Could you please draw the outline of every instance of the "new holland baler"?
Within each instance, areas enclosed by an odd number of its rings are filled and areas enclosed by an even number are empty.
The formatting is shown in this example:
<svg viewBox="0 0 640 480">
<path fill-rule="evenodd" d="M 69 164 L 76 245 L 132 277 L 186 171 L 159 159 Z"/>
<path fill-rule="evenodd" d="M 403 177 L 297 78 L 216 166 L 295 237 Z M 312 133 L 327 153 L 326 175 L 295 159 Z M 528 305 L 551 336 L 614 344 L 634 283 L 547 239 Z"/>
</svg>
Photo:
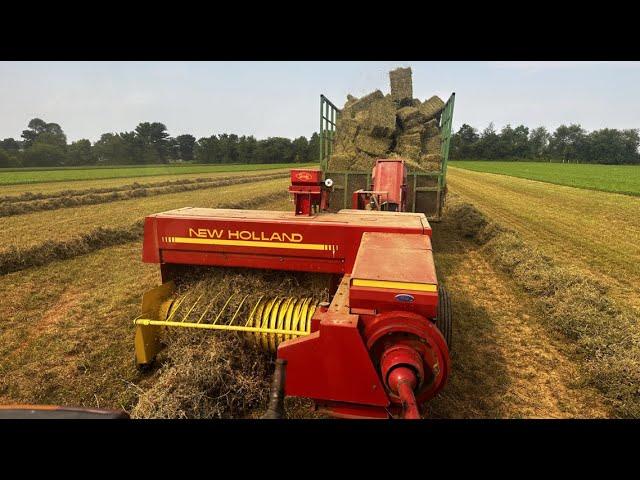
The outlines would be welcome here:
<svg viewBox="0 0 640 480">
<path fill-rule="evenodd" d="M 330 212 L 333 179 L 323 177 L 323 170 L 291 169 L 292 212 L 195 208 L 184 208 L 147 216 L 144 227 L 143 261 L 160 264 L 163 284 L 144 294 L 141 318 L 136 318 L 136 360 L 139 365 L 149 365 L 161 348 L 161 330 L 174 327 L 243 332 L 256 339 L 258 345 L 277 354 L 274 401 L 270 409 L 272 416 L 279 416 L 282 388 L 285 395 L 312 398 L 316 407 L 335 416 L 350 418 L 420 418 L 422 406 L 445 386 L 450 370 L 451 313 L 446 292 L 438 283 L 433 256 L 430 225 L 424 213 L 407 212 L 407 171 L 403 159 L 379 159 L 371 173 L 371 188 L 352 191 L 351 208 Z M 263 296 L 248 309 L 244 299 L 235 311 L 190 315 L 193 307 L 178 315 L 181 300 L 175 294 L 181 268 L 187 266 L 241 268 L 320 273 L 328 275 L 328 299 Z"/>
</svg>

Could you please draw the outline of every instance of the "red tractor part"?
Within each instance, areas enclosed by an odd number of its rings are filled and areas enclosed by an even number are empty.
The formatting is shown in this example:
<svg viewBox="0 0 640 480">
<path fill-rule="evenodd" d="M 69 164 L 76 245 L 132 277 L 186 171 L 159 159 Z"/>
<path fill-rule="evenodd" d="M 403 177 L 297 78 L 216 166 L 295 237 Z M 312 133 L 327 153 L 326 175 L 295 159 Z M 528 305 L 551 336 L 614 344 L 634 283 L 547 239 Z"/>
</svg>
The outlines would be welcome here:
<svg viewBox="0 0 640 480">
<path fill-rule="evenodd" d="M 403 159 L 382 159 L 377 161 L 372 171 L 372 190 L 358 190 L 353 193 L 352 204 L 352 209 L 360 209 L 402 212 L 406 211 L 407 179 L 407 170 Z"/>
<path fill-rule="evenodd" d="M 322 179 L 322 171 L 315 169 L 293 169 L 291 172 L 291 185 L 288 190 L 292 194 L 295 206 L 295 214 L 309 216 L 320 211 L 326 211 L 329 207 L 329 194 L 331 183 L 326 186 Z"/>
</svg>

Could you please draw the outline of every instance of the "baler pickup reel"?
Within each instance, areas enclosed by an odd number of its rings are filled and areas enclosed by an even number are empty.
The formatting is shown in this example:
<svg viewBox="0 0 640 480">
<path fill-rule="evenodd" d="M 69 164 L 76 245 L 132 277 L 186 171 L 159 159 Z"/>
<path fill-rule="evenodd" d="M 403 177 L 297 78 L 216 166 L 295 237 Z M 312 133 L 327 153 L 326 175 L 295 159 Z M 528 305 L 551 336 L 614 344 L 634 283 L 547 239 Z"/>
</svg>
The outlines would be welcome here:
<svg viewBox="0 0 640 480">
<path fill-rule="evenodd" d="M 162 284 L 143 295 L 142 315 L 136 319 L 136 360 L 139 365 L 150 364 L 160 349 L 162 327 L 243 332 L 259 347 L 277 355 L 276 378 L 284 382 L 273 391 L 312 399 L 318 409 L 346 418 L 420 418 L 420 407 L 444 387 L 449 373 L 450 313 L 446 294 L 437 281 L 431 243 L 431 228 L 424 214 L 405 212 L 406 170 L 403 159 L 378 160 L 372 174 L 374 192 L 387 192 L 384 211 L 353 209 L 327 212 L 332 182 L 316 170 L 292 170 L 290 188 L 296 212 L 184 208 L 149 216 L 145 220 L 143 261 L 161 264 Z M 286 271 L 325 274 L 328 280 L 329 303 L 310 296 L 277 296 L 251 292 L 212 295 L 195 291 L 181 292 L 177 272 L 187 265 Z"/>
<path fill-rule="evenodd" d="M 176 296 L 176 286 L 172 280 L 143 294 L 143 315 L 134 320 L 136 327 L 136 360 L 138 364 L 149 364 L 161 348 L 160 327 L 164 327 L 241 332 L 245 334 L 263 350 L 275 353 L 280 342 L 310 334 L 311 319 L 319 302 L 309 297 L 298 298 L 292 297 L 268 297 L 260 294 L 256 300 L 252 294 L 241 295 L 233 294 L 223 299 L 220 293 L 206 299 L 202 293 L 196 297 L 188 292 L 180 296 Z"/>
</svg>

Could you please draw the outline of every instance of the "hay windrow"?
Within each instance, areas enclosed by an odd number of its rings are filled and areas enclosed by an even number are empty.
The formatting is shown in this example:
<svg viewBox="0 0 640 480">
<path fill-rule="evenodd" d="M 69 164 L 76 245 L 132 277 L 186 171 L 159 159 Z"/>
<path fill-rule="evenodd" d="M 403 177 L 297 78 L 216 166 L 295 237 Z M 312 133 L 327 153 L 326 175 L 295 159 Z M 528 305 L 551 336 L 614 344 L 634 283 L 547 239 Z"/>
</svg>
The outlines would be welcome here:
<svg viewBox="0 0 640 480">
<path fill-rule="evenodd" d="M 106 193 L 98 193 L 94 192 L 86 194 L 73 193 L 70 191 L 69 195 L 59 196 L 55 195 L 43 200 L 21 201 L 0 203 L 0 217 L 16 215 L 39 211 L 52 210 L 87 205 L 92 205 L 136 198 L 191 191 L 214 188 L 281 178 L 285 178 L 289 174 L 270 174 L 266 175 L 256 175 L 238 178 L 214 179 L 197 179 L 193 181 L 179 180 L 180 183 L 162 182 L 170 184 L 165 186 L 145 187 L 138 184 L 131 184 L 133 188 L 112 190 Z"/>
<path fill-rule="evenodd" d="M 461 202 L 454 197 L 448 201 L 447 214 L 453 218 L 455 226 L 461 234 L 478 242 L 498 266 L 510 275 L 523 290 L 538 299 L 546 315 L 546 326 L 571 340 L 580 359 L 583 381 L 596 387 L 606 398 L 620 417 L 640 418 L 640 332 L 637 318 L 631 313 L 631 309 L 615 304 L 609 297 L 607 287 L 578 268 L 557 265 L 553 259 L 543 254 L 540 250 L 524 241 L 519 234 L 492 221 L 471 204 Z"/>
<path fill-rule="evenodd" d="M 142 183 L 136 182 L 129 184 L 107 187 L 99 187 L 80 189 L 69 189 L 50 192 L 39 192 L 35 193 L 30 191 L 24 192 L 18 195 L 8 195 L 0 197 L 0 203 L 10 202 L 8 203 L 48 199 L 55 198 L 73 196 L 79 196 L 93 194 L 109 193 L 117 191 L 124 191 L 145 188 L 151 188 L 207 182 L 218 180 L 227 180 L 239 177 L 238 176 L 217 177 L 204 177 L 169 180 L 157 182 Z M 260 175 L 243 175 L 242 178 L 246 178 Z"/>
<path fill-rule="evenodd" d="M 189 331 L 182 329 L 167 329 L 165 339 L 167 346 L 159 359 L 161 366 L 151 387 L 139 395 L 139 400 L 132 412 L 133 418 L 226 418 L 259 417 L 267 407 L 270 378 L 273 371 L 273 355 L 264 352 L 256 346 L 252 338 L 245 335 L 227 332 Z M 239 317 L 244 320 L 261 294 L 272 296 L 310 296 L 319 300 L 326 299 L 328 282 L 326 276 L 253 269 L 200 268 L 191 270 L 179 286 L 179 293 L 188 296 L 183 305 L 192 305 L 196 298 L 204 298 L 188 315 L 195 318 L 205 313 L 213 318 L 222 312 L 220 323 L 228 321 L 240 306 Z M 288 416 L 299 417 L 307 406 L 302 403 L 287 401 Z M 215 302 L 210 311 L 206 309 L 208 299 Z M 222 307 L 227 298 L 232 299 L 226 310 Z M 248 301 L 240 301 L 249 293 Z M 191 307 L 184 307 L 188 313 Z"/>
<path fill-rule="evenodd" d="M 0 275 L 3 275 L 32 267 L 44 265 L 55 260 L 63 260 L 111 246 L 122 244 L 142 239 L 143 231 L 143 220 L 141 219 L 128 226 L 119 228 L 109 228 L 99 227 L 73 239 L 62 241 L 55 241 L 49 240 L 29 248 L 21 249 L 12 246 L 7 250 L 0 253 Z M 286 197 L 288 192 L 276 192 L 263 195 L 244 202 L 227 202 L 217 205 L 216 208 L 243 208 L 248 209 L 260 206 L 263 203 Z"/>
</svg>

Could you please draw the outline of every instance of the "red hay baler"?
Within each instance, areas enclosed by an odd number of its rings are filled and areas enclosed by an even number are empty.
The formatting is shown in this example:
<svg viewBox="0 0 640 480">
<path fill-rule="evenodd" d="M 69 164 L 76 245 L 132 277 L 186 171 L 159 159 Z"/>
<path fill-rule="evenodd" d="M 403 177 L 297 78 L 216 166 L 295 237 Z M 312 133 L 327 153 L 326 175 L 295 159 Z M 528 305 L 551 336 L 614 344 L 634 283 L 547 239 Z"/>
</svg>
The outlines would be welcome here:
<svg viewBox="0 0 640 480">
<path fill-rule="evenodd" d="M 371 189 L 352 192 L 352 208 L 329 212 L 332 182 L 315 169 L 292 169 L 290 191 L 295 208 L 293 212 L 196 208 L 184 208 L 147 216 L 144 227 L 143 261 L 160 264 L 163 284 L 144 295 L 142 316 L 136 320 L 136 360 L 139 365 L 150 364 L 159 350 L 162 327 L 176 327 L 239 331 L 264 338 L 263 346 L 277 348 L 276 374 L 268 416 L 277 417 L 282 414 L 282 394 L 311 398 L 317 407 L 335 416 L 351 418 L 419 418 L 424 404 L 444 387 L 450 371 L 449 349 L 451 320 L 447 296 L 437 279 L 431 243 L 432 229 L 424 214 L 406 212 L 407 171 L 403 159 L 379 159 L 373 169 Z M 238 310 L 230 322 L 212 322 L 176 317 L 175 282 L 179 265 L 194 265 L 327 273 L 332 281 L 326 301 L 286 299 L 259 300 L 244 322 L 238 320 Z"/>
</svg>

